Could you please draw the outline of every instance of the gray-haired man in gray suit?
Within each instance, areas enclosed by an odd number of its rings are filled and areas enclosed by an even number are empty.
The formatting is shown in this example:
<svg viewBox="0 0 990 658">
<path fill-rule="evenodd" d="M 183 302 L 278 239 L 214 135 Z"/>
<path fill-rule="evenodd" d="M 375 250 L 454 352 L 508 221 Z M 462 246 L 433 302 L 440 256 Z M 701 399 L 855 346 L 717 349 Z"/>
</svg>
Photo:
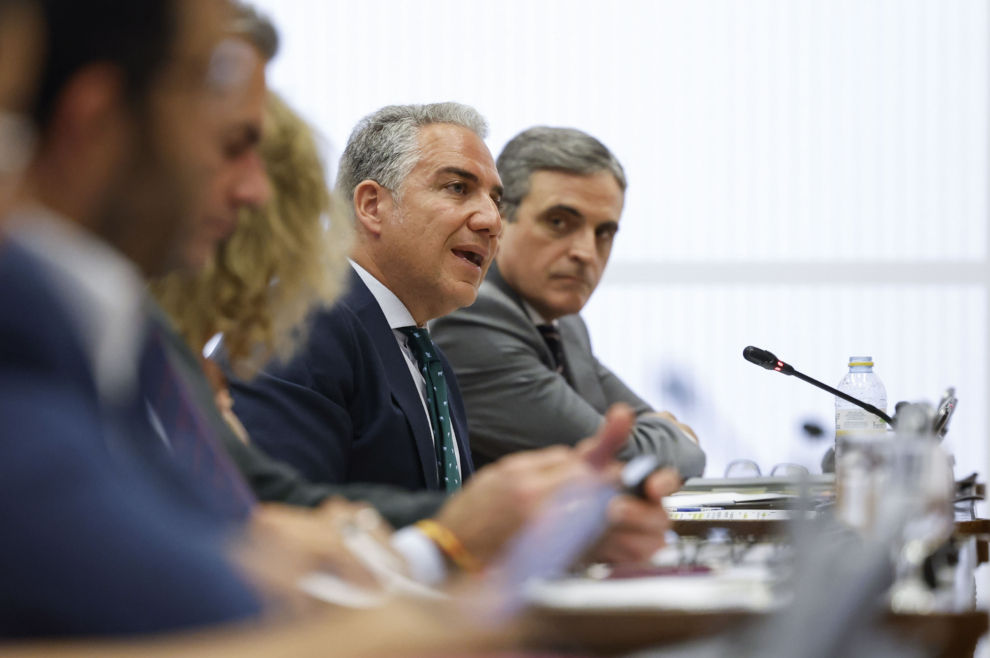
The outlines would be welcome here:
<svg viewBox="0 0 990 658">
<path fill-rule="evenodd" d="M 504 186 L 502 215 L 505 222 L 496 259 L 478 293 L 477 302 L 431 323 L 432 336 L 454 367 L 466 402 L 472 454 L 479 465 L 513 452 L 556 444 L 574 444 L 597 430 L 609 405 L 622 401 L 632 406 L 638 417 L 625 456 L 652 453 L 687 477 L 701 475 L 706 459 L 692 431 L 668 413 L 655 411 L 594 357 L 585 323 L 578 314 L 597 286 L 608 259 L 623 207 L 626 179 L 621 165 L 610 151 L 594 137 L 573 129 L 537 127 L 524 131 L 508 143 L 496 162 Z"/>
</svg>

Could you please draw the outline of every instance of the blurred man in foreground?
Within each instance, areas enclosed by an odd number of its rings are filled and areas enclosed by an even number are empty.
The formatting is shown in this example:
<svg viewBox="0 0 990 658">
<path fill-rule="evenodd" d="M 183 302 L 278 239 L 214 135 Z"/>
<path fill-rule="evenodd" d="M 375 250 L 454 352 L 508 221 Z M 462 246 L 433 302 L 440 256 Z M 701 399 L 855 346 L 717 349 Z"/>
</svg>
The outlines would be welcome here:
<svg viewBox="0 0 990 658">
<path fill-rule="evenodd" d="M 432 326 L 433 335 L 455 369 L 467 409 L 471 447 L 478 463 L 486 463 L 513 452 L 557 444 L 574 445 L 600 426 L 606 409 L 619 401 L 630 405 L 638 416 L 624 455 L 656 454 L 664 465 L 677 468 L 684 478 L 701 475 L 706 460 L 692 431 L 665 412 L 657 413 L 594 357 L 585 323 L 578 314 L 596 288 L 607 263 L 623 210 L 626 176 L 615 156 L 598 140 L 578 130 L 540 127 L 524 131 L 507 144 L 498 160 L 498 171 L 505 188 L 502 197 L 503 228 L 498 253 L 474 304 L 437 319 Z"/>
<path fill-rule="evenodd" d="M 217 172 L 219 156 L 208 86 L 211 61 L 228 17 L 225 3 L 214 0 L 92 0 L 48 0 L 38 3 L 50 38 L 33 113 L 39 129 L 38 150 L 27 172 L 17 210 L 4 220 L 5 239 L 0 252 L 0 409 L 2 496 L 6 501 L 0 557 L 0 635 L 19 636 L 152 632 L 238 620 L 259 614 L 260 602 L 226 558 L 227 527 L 199 503 L 161 449 L 136 393 L 138 377 L 136 364 L 143 345 L 142 310 L 143 276 L 165 270 L 176 258 L 178 235 L 202 198 L 201 182 Z"/>
</svg>

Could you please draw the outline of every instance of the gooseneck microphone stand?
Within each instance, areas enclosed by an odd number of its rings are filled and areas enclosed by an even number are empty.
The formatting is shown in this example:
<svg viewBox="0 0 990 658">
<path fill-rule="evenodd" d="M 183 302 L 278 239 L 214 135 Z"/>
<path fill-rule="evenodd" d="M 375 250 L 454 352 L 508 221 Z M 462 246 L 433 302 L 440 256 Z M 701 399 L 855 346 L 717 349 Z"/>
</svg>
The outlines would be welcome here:
<svg viewBox="0 0 990 658">
<path fill-rule="evenodd" d="M 803 374 L 797 371 L 791 366 L 778 359 L 774 354 L 753 346 L 747 346 L 743 352 L 744 358 L 748 361 L 769 370 L 775 371 L 788 376 L 793 376 L 830 393 L 877 416 L 893 428 L 893 420 L 879 409 L 875 407 Z"/>
</svg>

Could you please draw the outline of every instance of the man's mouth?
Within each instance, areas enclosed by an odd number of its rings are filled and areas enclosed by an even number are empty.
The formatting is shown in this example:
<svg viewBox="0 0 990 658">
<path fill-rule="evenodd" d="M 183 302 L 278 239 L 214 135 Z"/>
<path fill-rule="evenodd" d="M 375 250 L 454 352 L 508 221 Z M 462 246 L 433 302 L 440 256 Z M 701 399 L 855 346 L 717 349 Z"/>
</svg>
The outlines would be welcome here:
<svg viewBox="0 0 990 658">
<path fill-rule="evenodd" d="M 477 267 L 481 268 L 486 257 L 480 253 L 463 249 L 453 249 L 452 252 L 457 256 L 471 263 Z"/>
<path fill-rule="evenodd" d="M 591 283 L 587 279 L 587 277 L 576 274 L 561 273 L 551 274 L 551 278 L 560 281 L 582 284 L 583 285 L 591 286 Z"/>
</svg>

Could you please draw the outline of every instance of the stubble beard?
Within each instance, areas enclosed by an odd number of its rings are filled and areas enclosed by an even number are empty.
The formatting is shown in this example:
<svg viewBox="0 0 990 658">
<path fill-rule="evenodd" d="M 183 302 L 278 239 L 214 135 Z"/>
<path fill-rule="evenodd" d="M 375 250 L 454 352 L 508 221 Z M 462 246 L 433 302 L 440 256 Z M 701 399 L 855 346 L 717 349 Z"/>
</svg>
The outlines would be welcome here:
<svg viewBox="0 0 990 658">
<path fill-rule="evenodd" d="M 182 266 L 180 243 L 184 233 L 191 228 L 188 220 L 193 210 L 191 181 L 173 164 L 169 164 L 153 143 L 146 124 L 139 129 L 134 149 L 120 171 L 107 196 L 107 203 L 100 217 L 98 225 L 104 238 L 119 248 L 141 268 L 147 276 L 161 275 Z"/>
</svg>

